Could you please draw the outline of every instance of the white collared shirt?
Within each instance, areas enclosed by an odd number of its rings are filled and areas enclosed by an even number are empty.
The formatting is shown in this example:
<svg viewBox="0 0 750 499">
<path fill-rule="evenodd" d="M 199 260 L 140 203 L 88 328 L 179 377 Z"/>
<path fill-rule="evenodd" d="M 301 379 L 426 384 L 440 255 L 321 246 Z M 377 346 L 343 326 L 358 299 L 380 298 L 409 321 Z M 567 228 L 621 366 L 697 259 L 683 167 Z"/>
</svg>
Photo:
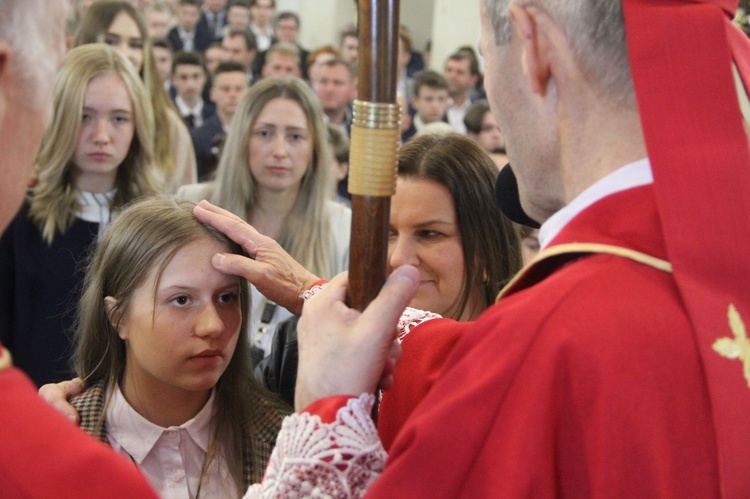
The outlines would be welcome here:
<svg viewBox="0 0 750 499">
<path fill-rule="evenodd" d="M 200 475 L 209 444 L 215 395 L 213 390 L 208 401 L 195 417 L 180 426 L 164 428 L 150 422 L 135 411 L 125 398 L 117 384 L 107 411 L 106 418 L 107 435 L 111 446 L 135 464 L 162 498 L 195 498 L 200 483 L 200 497 L 210 498 L 219 497 L 234 497 L 236 493 L 236 484 L 230 475 L 223 455 L 217 456 L 201 482 Z"/>
<path fill-rule="evenodd" d="M 175 106 L 177 107 L 179 114 L 183 117 L 190 115 L 193 115 L 193 128 L 198 128 L 204 124 L 202 111 L 204 106 L 204 102 L 202 98 L 198 100 L 197 104 L 193 108 L 189 107 L 179 95 L 175 95 Z"/>
<path fill-rule="evenodd" d="M 179 36 L 183 44 L 182 50 L 187 52 L 188 51 L 193 51 L 194 47 L 195 29 L 190 32 L 186 32 L 182 26 L 178 25 L 177 30 Z"/>
<path fill-rule="evenodd" d="M 575 198 L 566 206 L 557 212 L 542 225 L 539 234 L 540 250 L 544 249 L 574 217 L 596 202 L 612 194 L 633 188 L 654 183 L 649 158 L 645 158 L 626 165 L 618 169 L 591 185 Z"/>
<path fill-rule="evenodd" d="M 106 227 L 113 218 L 110 207 L 113 199 L 116 193 L 116 189 L 105 193 L 93 193 L 82 191 L 77 191 L 77 198 L 80 208 L 77 217 L 87 222 L 91 222 L 100 224 L 98 234 L 101 235 Z"/>
<path fill-rule="evenodd" d="M 418 114 L 415 114 L 412 119 L 413 124 L 416 131 L 417 132 L 418 132 L 425 128 L 426 124 L 424 122 Z"/>
<path fill-rule="evenodd" d="M 471 100 L 467 97 L 462 105 L 456 105 L 452 98 L 449 101 L 449 105 L 447 109 L 447 116 L 448 122 L 455 131 L 465 135 L 467 130 L 463 120 L 466 113 L 471 104 Z"/>
<path fill-rule="evenodd" d="M 265 31 L 254 23 L 251 23 L 249 26 L 254 35 L 256 39 L 257 47 L 258 52 L 262 52 L 270 48 L 273 31 L 270 24 Z"/>
</svg>

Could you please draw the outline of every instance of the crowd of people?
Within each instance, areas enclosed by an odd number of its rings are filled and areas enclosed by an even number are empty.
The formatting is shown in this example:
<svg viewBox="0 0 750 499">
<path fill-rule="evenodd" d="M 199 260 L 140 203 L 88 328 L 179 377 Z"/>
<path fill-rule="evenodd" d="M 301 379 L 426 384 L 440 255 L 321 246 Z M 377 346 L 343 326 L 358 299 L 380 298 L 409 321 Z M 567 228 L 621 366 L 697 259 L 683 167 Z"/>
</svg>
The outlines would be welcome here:
<svg viewBox="0 0 750 499">
<path fill-rule="evenodd" d="M 7 401 L 0 415 L 0 490 L 9 497 L 79 496 L 142 497 L 527 497 L 747 497 L 750 493 L 746 464 L 750 458 L 750 356 L 745 325 L 750 312 L 745 279 L 750 263 L 742 251 L 750 226 L 750 148 L 746 139 L 750 41 L 732 22 L 737 2 L 585 0 L 586 8 L 549 0 L 480 0 L 480 51 L 464 45 L 440 62 L 415 49 L 407 27 L 399 27 L 395 74 L 402 114 L 396 188 L 390 204 L 386 285 L 364 312 L 346 305 L 352 214 L 347 182 L 353 103 L 357 96 L 358 31 L 342 25 L 336 44 L 305 48 L 298 38 L 302 19 L 293 11 L 279 11 L 274 0 L 0 0 L 0 166 L 4 175 L 0 203 L 0 389 Z M 699 195 L 709 207 L 702 214 L 690 209 Z M 711 240 L 714 257 L 706 263 L 703 241 Z M 673 29 L 676 16 L 689 35 Z"/>
</svg>

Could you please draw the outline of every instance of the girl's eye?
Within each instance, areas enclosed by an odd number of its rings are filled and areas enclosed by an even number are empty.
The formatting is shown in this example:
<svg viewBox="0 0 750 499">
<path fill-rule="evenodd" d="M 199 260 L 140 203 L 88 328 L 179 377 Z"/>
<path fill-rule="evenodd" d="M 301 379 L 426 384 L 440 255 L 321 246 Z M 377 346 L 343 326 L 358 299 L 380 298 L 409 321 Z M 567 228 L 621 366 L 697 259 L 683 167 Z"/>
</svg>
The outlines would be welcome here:
<svg viewBox="0 0 750 499">
<path fill-rule="evenodd" d="M 83 122 L 87 122 L 91 121 L 92 118 L 91 115 L 87 113 L 83 113 L 82 116 L 82 120 Z"/>
<path fill-rule="evenodd" d="M 258 129 L 253 132 L 254 135 L 261 138 L 267 138 L 271 137 L 272 133 L 270 130 L 266 129 Z"/>
<path fill-rule="evenodd" d="M 114 116 L 113 118 L 113 122 L 117 124 L 122 124 L 127 123 L 130 121 L 128 117 L 126 116 Z"/>
<path fill-rule="evenodd" d="M 186 295 L 181 295 L 172 299 L 172 302 L 179 306 L 184 306 L 188 304 L 189 304 L 190 300 L 188 296 Z"/>
<path fill-rule="evenodd" d="M 302 141 L 306 139 L 305 135 L 301 133 L 293 133 L 289 135 L 289 140 L 293 142 L 297 142 Z"/>
<path fill-rule="evenodd" d="M 129 43 L 129 47 L 132 49 L 140 50 L 143 49 L 144 45 L 142 41 L 138 40 L 139 41 L 132 41 Z"/>
<path fill-rule="evenodd" d="M 238 297 L 236 293 L 232 292 L 228 292 L 223 294 L 218 297 L 218 301 L 223 304 L 229 304 L 234 303 L 238 301 Z"/>
</svg>

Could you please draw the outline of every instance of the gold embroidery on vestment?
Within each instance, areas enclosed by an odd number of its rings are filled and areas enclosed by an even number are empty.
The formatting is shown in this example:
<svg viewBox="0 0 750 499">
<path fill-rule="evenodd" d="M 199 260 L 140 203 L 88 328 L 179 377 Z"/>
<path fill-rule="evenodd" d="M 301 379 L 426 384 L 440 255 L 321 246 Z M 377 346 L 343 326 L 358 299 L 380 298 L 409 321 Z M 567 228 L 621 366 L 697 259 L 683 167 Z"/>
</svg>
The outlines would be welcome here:
<svg viewBox="0 0 750 499">
<path fill-rule="evenodd" d="M 596 243 L 568 243 L 553 246 L 540 252 L 537 256 L 516 274 L 511 280 L 499 293 L 496 298 L 496 301 L 502 298 L 509 289 L 526 274 L 527 271 L 539 262 L 548 258 L 560 255 L 580 253 L 583 254 L 608 254 L 625 258 L 651 267 L 666 272 L 671 273 L 673 269 L 671 263 L 665 260 L 637 251 L 627 248 L 611 245 Z"/>
<path fill-rule="evenodd" d="M 728 321 L 735 338 L 734 340 L 728 337 L 720 338 L 713 343 L 712 347 L 717 353 L 726 358 L 734 360 L 740 360 L 743 364 L 743 370 L 744 376 L 750 388 L 750 341 L 748 338 L 746 328 L 739 313 L 734 305 L 730 304 L 728 310 Z"/>
</svg>

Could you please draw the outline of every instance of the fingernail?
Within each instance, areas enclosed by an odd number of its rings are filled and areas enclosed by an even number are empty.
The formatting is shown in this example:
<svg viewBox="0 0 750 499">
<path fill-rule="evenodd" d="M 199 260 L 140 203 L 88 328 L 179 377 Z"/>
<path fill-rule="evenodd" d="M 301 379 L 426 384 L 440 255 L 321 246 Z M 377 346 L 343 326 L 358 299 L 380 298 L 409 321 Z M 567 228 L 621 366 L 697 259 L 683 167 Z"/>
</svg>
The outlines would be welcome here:
<svg viewBox="0 0 750 499">
<path fill-rule="evenodd" d="M 212 260 L 212 265 L 217 268 L 219 268 L 223 266 L 225 258 L 225 254 L 218 253 L 213 255 Z"/>
<path fill-rule="evenodd" d="M 419 276 L 418 272 L 414 267 L 408 266 L 401 266 L 394 270 L 393 274 L 396 278 L 403 279 L 409 281 L 412 286 L 417 286 L 419 283 Z"/>
</svg>

